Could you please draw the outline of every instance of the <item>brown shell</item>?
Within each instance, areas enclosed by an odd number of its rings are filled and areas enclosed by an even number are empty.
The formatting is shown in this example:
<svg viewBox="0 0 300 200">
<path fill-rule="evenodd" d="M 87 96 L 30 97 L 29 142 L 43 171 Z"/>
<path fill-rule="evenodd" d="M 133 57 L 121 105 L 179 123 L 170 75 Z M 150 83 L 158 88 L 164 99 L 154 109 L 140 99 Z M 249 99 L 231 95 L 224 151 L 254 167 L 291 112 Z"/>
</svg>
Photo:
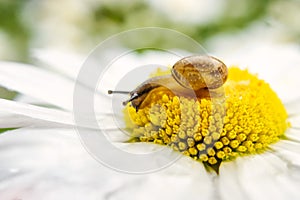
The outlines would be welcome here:
<svg viewBox="0 0 300 200">
<path fill-rule="evenodd" d="M 225 82 L 227 78 L 228 74 L 227 67 L 223 62 L 216 58 L 209 56 L 199 55 L 194 56 L 186 57 L 180 60 L 175 63 L 172 69 L 172 75 L 176 81 L 184 87 L 190 89 L 192 89 L 196 91 L 200 89 L 208 88 L 212 89 L 221 87 Z"/>
</svg>

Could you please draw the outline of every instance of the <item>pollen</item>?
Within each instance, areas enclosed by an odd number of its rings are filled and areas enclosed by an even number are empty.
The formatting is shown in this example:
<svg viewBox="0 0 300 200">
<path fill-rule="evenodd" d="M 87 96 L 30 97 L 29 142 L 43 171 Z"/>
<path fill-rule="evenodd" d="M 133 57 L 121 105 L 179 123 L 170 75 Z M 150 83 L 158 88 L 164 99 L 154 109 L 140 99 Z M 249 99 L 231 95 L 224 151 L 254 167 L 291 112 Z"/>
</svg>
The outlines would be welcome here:
<svg viewBox="0 0 300 200">
<path fill-rule="evenodd" d="M 163 87 L 156 88 L 149 92 L 146 99 L 148 105 L 137 111 L 129 103 L 124 110 L 126 126 L 135 142 L 149 142 L 168 146 L 202 163 L 206 166 L 218 172 L 219 167 L 222 162 L 231 161 L 240 156 L 244 156 L 263 153 L 271 144 L 276 142 L 283 138 L 286 130 L 289 126 L 287 119 L 288 115 L 281 101 L 276 94 L 266 82 L 260 79 L 246 70 L 242 70 L 236 67 L 230 67 L 228 78 L 222 89 L 225 93 L 221 96 L 208 98 L 196 98 L 184 96 L 176 96 L 170 91 Z"/>
</svg>

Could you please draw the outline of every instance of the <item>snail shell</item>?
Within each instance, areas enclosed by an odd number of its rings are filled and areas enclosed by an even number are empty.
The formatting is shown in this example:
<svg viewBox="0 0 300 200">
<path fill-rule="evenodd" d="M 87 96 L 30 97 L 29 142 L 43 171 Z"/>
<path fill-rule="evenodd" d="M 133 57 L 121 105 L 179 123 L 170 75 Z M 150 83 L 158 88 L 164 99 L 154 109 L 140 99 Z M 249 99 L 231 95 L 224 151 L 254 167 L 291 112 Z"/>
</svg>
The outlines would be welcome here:
<svg viewBox="0 0 300 200">
<path fill-rule="evenodd" d="M 227 67 L 223 62 L 216 58 L 209 56 L 189 56 L 191 57 L 186 57 L 176 62 L 173 67 L 171 72 L 174 79 L 182 86 L 186 88 L 191 89 L 195 91 L 206 88 L 213 89 L 221 87 L 225 82 L 227 78 L 228 74 Z"/>
</svg>

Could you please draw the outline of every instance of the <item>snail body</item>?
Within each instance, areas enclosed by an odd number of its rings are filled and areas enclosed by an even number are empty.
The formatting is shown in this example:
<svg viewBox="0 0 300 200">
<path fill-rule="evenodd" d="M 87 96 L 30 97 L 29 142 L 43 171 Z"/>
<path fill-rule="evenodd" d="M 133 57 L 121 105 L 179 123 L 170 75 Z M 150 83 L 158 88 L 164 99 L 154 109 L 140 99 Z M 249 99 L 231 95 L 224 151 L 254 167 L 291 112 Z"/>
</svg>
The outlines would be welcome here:
<svg viewBox="0 0 300 200">
<path fill-rule="evenodd" d="M 193 56 L 186 57 L 176 62 L 173 66 L 170 75 L 159 76 L 151 78 L 143 82 L 139 86 L 129 93 L 130 97 L 128 100 L 123 102 L 123 105 L 126 105 L 129 101 L 131 104 L 137 110 L 142 106 L 145 99 L 146 99 L 150 92 L 159 87 L 164 87 L 168 89 L 177 95 L 189 96 L 195 96 L 198 98 L 204 98 L 208 96 L 211 91 L 220 87 L 224 84 L 227 78 L 228 74 L 227 68 L 225 64 L 218 59 L 211 56 L 197 55 Z"/>
</svg>

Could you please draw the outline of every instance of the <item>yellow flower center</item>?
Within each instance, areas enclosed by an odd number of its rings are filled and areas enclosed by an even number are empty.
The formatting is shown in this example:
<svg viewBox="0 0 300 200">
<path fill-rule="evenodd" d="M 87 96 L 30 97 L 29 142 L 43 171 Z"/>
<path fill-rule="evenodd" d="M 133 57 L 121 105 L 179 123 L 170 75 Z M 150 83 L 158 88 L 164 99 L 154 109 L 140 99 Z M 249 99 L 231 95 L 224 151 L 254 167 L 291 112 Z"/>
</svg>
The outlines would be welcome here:
<svg viewBox="0 0 300 200">
<path fill-rule="evenodd" d="M 148 104 L 137 112 L 133 107 L 128 104 L 124 111 L 126 124 L 132 135 L 132 141 L 137 142 L 149 142 L 171 146 L 173 149 L 204 163 L 206 167 L 213 169 L 218 172 L 220 164 L 224 161 L 229 161 L 234 159 L 238 156 L 261 153 L 265 151 L 269 145 L 276 142 L 282 138 L 289 125 L 287 121 L 287 113 L 282 103 L 278 97 L 268 84 L 256 76 L 251 74 L 246 70 L 241 70 L 235 67 L 229 68 L 229 76 L 227 81 L 224 85 L 225 96 L 220 99 L 199 98 L 197 99 L 187 97 L 175 96 L 172 92 L 165 88 L 161 87 L 155 89 L 150 92 L 145 100 Z"/>
</svg>

